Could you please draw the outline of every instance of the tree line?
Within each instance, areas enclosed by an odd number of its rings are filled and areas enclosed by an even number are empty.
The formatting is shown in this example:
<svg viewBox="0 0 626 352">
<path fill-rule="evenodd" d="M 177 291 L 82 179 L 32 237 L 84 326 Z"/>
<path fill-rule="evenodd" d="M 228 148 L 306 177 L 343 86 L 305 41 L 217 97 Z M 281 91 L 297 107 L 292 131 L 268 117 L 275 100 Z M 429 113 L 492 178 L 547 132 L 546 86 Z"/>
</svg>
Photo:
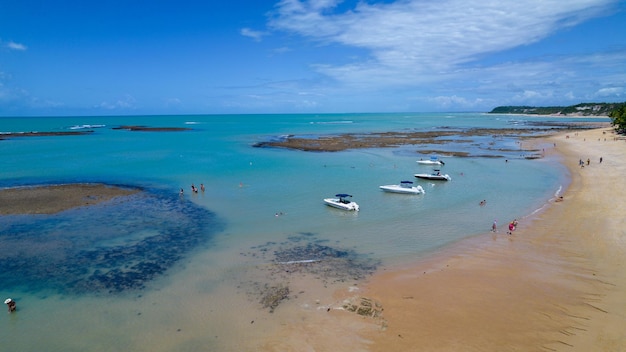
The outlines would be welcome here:
<svg viewBox="0 0 626 352">
<path fill-rule="evenodd" d="M 626 103 L 622 103 L 621 106 L 613 110 L 608 114 L 612 121 L 612 125 L 616 127 L 615 128 L 618 133 L 622 134 L 626 133 Z"/>
</svg>

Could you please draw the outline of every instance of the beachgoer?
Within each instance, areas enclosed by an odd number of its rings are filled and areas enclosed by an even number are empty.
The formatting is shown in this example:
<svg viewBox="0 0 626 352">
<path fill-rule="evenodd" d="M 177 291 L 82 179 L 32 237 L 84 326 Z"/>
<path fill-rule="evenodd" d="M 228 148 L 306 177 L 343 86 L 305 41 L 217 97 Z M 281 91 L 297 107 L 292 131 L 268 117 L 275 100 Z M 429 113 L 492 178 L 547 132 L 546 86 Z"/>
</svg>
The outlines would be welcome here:
<svg viewBox="0 0 626 352">
<path fill-rule="evenodd" d="M 8 312 L 11 313 L 15 311 L 16 309 L 16 302 L 10 298 L 8 298 L 4 301 L 6 305 L 7 303 L 8 308 Z"/>
<path fill-rule="evenodd" d="M 184 192 L 183 188 L 181 188 L 179 194 L 181 196 L 185 195 L 184 194 Z"/>
<path fill-rule="evenodd" d="M 205 187 L 202 182 L 200 188 L 202 192 L 205 192 Z"/>
<path fill-rule="evenodd" d="M 591 164 L 590 163 L 590 159 L 588 157 L 587 161 L 587 165 Z"/>
<path fill-rule="evenodd" d="M 513 220 L 511 223 L 510 221 L 508 228 L 509 226 L 509 231 L 507 232 L 510 236 L 515 229 L 515 225 Z"/>
<path fill-rule="evenodd" d="M 482 206 L 484 206 L 486 204 L 486 200 L 481 200 L 483 201 L 480 201 L 479 205 Z"/>
<path fill-rule="evenodd" d="M 497 232 L 497 220 L 494 220 L 493 224 L 492 225 L 492 232 Z"/>
<path fill-rule="evenodd" d="M 599 162 L 602 163 L 603 159 L 601 156 Z"/>
<path fill-rule="evenodd" d="M 198 191 L 198 190 L 194 184 L 192 184 L 191 187 L 193 193 L 197 193 Z"/>
</svg>

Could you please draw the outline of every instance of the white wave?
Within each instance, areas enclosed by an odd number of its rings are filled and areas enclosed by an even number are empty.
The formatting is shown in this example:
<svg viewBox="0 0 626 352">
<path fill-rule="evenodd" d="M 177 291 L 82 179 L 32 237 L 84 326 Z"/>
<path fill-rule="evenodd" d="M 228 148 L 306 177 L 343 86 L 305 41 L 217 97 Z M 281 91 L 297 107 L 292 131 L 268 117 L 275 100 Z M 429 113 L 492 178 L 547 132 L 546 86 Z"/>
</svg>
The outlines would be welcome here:
<svg viewBox="0 0 626 352">
<path fill-rule="evenodd" d="M 350 124 L 354 123 L 353 121 L 349 120 L 341 120 L 339 121 L 313 121 L 309 123 L 312 124 L 319 124 L 323 125 L 328 124 Z"/>
<path fill-rule="evenodd" d="M 81 125 L 75 125 L 70 127 L 69 129 L 74 130 L 84 129 L 101 128 L 106 126 L 107 125 L 99 124 L 85 124 Z"/>
<path fill-rule="evenodd" d="M 554 197 L 558 197 L 560 194 L 562 190 L 562 185 L 560 185 L 556 192 L 555 191 Z"/>
<path fill-rule="evenodd" d="M 278 264 L 293 264 L 308 263 L 312 263 L 322 261 L 318 259 L 310 259 L 308 260 L 298 260 L 292 261 L 278 262 Z"/>
</svg>

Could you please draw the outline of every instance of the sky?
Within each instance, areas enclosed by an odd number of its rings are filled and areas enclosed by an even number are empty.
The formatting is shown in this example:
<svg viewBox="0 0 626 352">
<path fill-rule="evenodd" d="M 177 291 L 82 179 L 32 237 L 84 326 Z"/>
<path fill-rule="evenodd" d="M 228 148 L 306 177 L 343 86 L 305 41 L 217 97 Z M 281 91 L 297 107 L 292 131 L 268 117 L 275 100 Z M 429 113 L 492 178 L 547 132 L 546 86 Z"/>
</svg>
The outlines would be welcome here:
<svg viewBox="0 0 626 352">
<path fill-rule="evenodd" d="M 0 0 L 0 116 L 56 116 L 93 115 L 335 113 L 388 112 L 482 112 L 503 105 L 561 106 L 592 102 L 626 102 L 626 0 L 208 0 L 204 1 L 136 0 L 65 1 L 61 0 Z"/>
</svg>

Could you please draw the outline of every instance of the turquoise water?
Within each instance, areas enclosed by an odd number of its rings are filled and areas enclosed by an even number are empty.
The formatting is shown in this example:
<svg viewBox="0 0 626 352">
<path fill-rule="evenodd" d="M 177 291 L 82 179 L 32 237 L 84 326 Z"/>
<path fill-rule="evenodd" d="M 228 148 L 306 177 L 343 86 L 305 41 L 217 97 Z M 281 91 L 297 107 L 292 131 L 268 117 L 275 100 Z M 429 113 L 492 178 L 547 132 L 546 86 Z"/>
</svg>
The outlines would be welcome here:
<svg viewBox="0 0 626 352">
<path fill-rule="evenodd" d="M 291 134 L 307 136 L 355 132 L 426 131 L 435 129 L 500 128 L 527 127 L 538 121 L 568 121 L 560 118 L 465 114 L 216 115 L 22 118 L 0 118 L 0 132 L 93 130 L 91 134 L 78 136 L 11 138 L 0 141 L 0 187 L 75 182 L 98 182 L 144 188 L 148 192 L 125 203 L 69 211 L 57 216 L 8 216 L 0 218 L 0 266 L 4 272 L 0 294 L 18 300 L 18 312 L 0 320 L 0 338 L 10 350 L 31 351 L 140 350 L 235 350 L 236 341 L 245 335 L 234 312 L 258 308 L 258 300 L 246 298 L 241 282 L 249 282 L 250 268 L 271 261 L 267 253 L 280 249 L 272 244 L 315 243 L 350 252 L 356 261 L 366 260 L 379 266 L 413 259 L 459 239 L 488 231 L 495 218 L 504 226 L 509 220 L 522 218 L 542 206 L 569 182 L 564 167 L 549 158 L 527 160 L 516 139 L 502 136 L 477 137 L 443 145 L 353 150 L 329 154 L 253 147 L 255 143 Z M 413 174 L 432 170 L 416 163 L 420 149 L 466 150 L 483 157 L 446 157 L 442 171 L 451 175 L 452 182 L 442 183 L 415 180 Z M 362 211 L 351 214 L 324 206 L 322 199 L 338 193 L 351 193 Z M 424 195 L 412 196 L 383 193 L 377 186 L 396 183 L 409 179 L 425 187 Z M 121 125 L 143 125 L 153 127 L 186 127 L 192 130 L 180 132 L 136 132 L 112 129 Z M 189 303 L 208 302 L 211 319 Z M 179 331 L 181 325 L 187 335 L 179 334 L 163 343 L 159 335 Z M 204 184 L 207 190 L 193 195 L 190 185 Z M 175 310 L 167 303 L 175 297 L 185 297 Z M 108 273 L 106 279 L 94 279 L 96 273 Z M 300 260 L 316 259 L 305 252 Z M 18 243 L 20 251 L 6 254 Z M 28 338 L 37 330 L 38 339 Z M 477 205 L 485 198 L 487 206 Z M 484 157 L 498 154 L 505 158 Z"/>
</svg>

